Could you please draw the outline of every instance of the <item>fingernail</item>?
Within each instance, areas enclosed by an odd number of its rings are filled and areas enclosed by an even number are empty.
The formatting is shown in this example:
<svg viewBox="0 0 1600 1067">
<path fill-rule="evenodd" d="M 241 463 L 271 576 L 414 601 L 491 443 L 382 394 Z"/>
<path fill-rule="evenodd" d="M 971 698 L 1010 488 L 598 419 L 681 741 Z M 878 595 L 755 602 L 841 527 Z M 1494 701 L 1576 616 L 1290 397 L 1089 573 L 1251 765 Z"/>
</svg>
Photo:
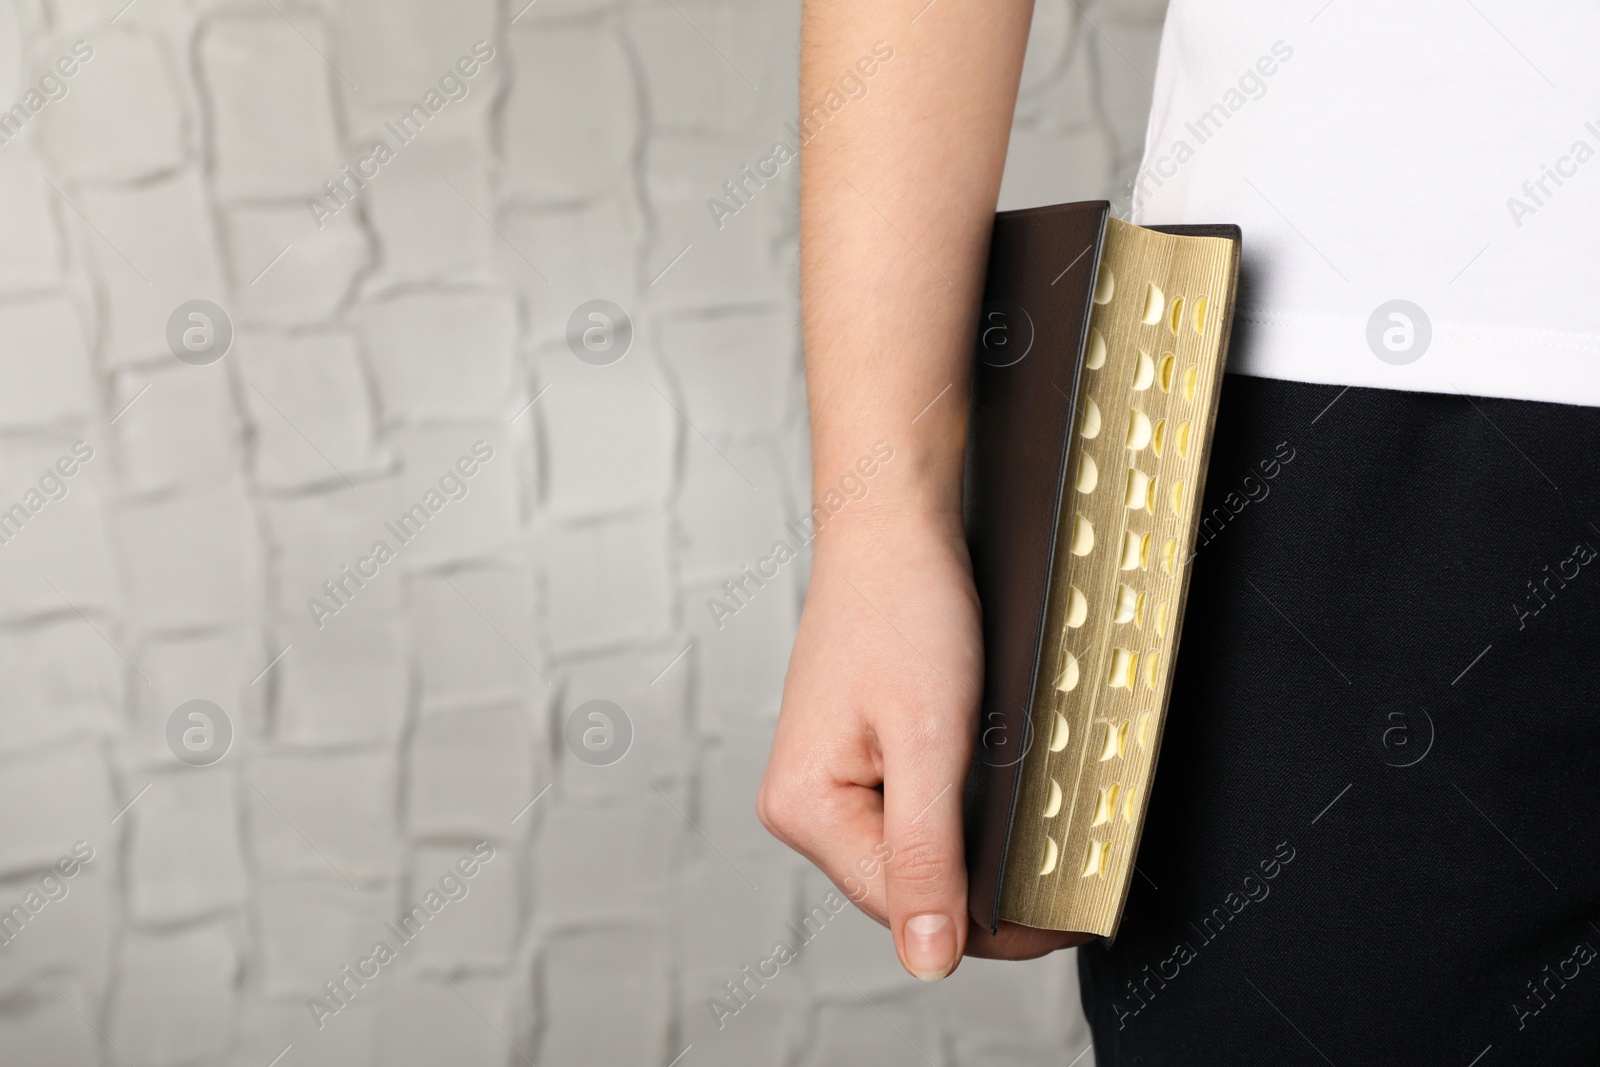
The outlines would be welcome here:
<svg viewBox="0 0 1600 1067">
<path fill-rule="evenodd" d="M 914 976 L 926 982 L 938 982 L 951 972 L 955 964 L 956 940 L 955 925 L 948 916 L 936 913 L 928 913 L 911 917 L 904 925 L 903 944 L 906 965 Z"/>
</svg>

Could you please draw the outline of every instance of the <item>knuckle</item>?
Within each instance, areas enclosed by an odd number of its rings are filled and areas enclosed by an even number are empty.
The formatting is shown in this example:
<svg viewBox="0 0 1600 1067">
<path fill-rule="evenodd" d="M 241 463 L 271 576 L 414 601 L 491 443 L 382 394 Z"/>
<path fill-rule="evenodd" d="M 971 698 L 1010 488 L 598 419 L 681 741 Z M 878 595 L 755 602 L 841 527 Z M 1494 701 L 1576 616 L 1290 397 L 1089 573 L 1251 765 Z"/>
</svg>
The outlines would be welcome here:
<svg viewBox="0 0 1600 1067">
<path fill-rule="evenodd" d="M 791 840 L 792 833 L 801 823 L 801 802 L 798 790 L 791 784 L 768 777 L 763 780 L 756 797 L 756 811 L 761 824 L 774 836 L 785 841 Z"/>
<path fill-rule="evenodd" d="M 954 878 L 957 867 L 955 853 L 934 839 L 919 839 L 897 843 L 892 860 L 885 866 L 889 877 L 895 884 L 920 886 L 932 888 L 944 886 Z"/>
</svg>

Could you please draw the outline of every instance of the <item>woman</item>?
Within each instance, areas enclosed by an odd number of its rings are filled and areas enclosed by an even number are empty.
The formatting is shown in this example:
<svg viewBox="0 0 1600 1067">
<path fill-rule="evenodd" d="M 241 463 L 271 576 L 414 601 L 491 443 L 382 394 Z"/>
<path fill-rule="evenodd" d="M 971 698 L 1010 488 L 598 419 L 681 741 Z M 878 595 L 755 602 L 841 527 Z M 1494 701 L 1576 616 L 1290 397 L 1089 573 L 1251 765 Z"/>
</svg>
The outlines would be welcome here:
<svg viewBox="0 0 1600 1067">
<path fill-rule="evenodd" d="M 1164 36 L 1133 222 L 1238 222 L 1245 235 L 1241 298 L 1204 508 L 1229 506 L 1231 521 L 1199 546 L 1164 746 L 1133 887 L 1117 942 L 1079 953 L 1083 995 L 1101 1065 L 1116 1064 L 1600 1062 L 1600 867 L 1589 832 L 1600 819 L 1596 545 L 1600 547 L 1600 309 L 1589 255 L 1600 243 L 1600 78 L 1584 51 L 1600 34 L 1600 11 L 1572 0 L 1521 3 L 1234 0 L 1173 0 Z M 1084 938 L 1008 926 L 995 938 L 968 923 L 960 809 L 983 667 L 979 620 L 962 534 L 961 489 L 970 342 L 1031 11 L 1027 0 L 806 0 L 801 101 L 818 99 L 880 41 L 894 59 L 802 152 L 802 294 L 816 486 L 827 487 L 878 439 L 894 448 L 895 462 L 817 538 L 814 568 L 759 807 L 765 825 L 829 874 L 891 931 L 903 965 L 922 979 L 942 979 L 966 955 L 1026 958 Z M 862 889 L 861 858 L 892 854 Z"/>
</svg>

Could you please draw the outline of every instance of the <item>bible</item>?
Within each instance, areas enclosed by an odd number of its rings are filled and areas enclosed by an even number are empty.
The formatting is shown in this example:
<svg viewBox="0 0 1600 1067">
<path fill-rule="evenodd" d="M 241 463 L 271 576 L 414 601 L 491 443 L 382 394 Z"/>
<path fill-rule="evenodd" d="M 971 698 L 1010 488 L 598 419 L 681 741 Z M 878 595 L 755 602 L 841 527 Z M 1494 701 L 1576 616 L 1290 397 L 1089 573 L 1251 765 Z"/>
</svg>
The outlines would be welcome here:
<svg viewBox="0 0 1600 1067">
<path fill-rule="evenodd" d="M 1002 920 L 1034 927 L 1114 936 L 1127 895 L 1168 703 L 1238 276 L 1240 231 L 1234 226 L 1138 227 L 1111 216 L 1105 201 L 1002 212 L 996 215 L 975 347 L 964 486 L 966 534 L 982 610 L 986 671 L 965 810 L 970 914 L 992 932 Z"/>
</svg>

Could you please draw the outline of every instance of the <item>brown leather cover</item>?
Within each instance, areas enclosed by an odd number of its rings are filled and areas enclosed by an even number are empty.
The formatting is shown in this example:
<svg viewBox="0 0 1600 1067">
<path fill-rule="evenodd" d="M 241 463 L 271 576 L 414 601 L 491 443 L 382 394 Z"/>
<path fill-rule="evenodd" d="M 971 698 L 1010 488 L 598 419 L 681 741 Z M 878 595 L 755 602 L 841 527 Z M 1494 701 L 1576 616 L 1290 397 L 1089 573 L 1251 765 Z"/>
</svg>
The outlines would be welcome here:
<svg viewBox="0 0 1600 1067">
<path fill-rule="evenodd" d="M 993 229 L 972 382 L 964 497 L 966 534 L 982 611 L 986 666 L 978 732 L 965 806 L 970 915 L 992 932 L 998 927 L 1001 884 L 1024 753 L 1030 741 L 1031 704 L 1038 662 L 1090 304 L 1110 204 L 1096 201 L 998 213 Z"/>
</svg>

